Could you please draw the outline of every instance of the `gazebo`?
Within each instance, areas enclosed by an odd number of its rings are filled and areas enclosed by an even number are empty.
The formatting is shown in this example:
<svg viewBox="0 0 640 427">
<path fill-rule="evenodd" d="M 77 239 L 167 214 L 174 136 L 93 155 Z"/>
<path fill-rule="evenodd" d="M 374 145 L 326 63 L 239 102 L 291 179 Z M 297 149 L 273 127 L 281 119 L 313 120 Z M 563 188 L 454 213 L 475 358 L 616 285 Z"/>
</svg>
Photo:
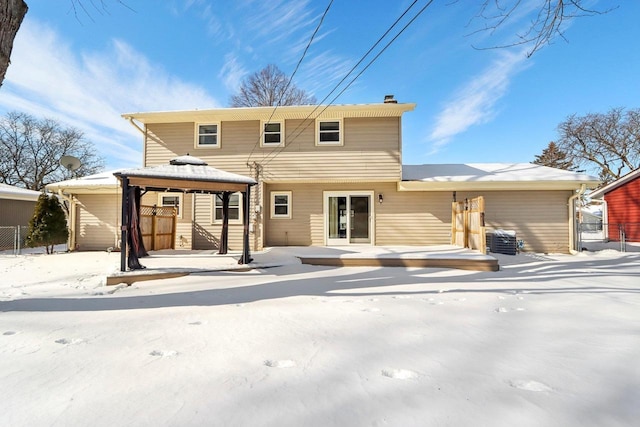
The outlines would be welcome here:
<svg viewBox="0 0 640 427">
<path fill-rule="evenodd" d="M 120 171 L 113 174 L 120 180 L 122 186 L 121 249 L 121 271 L 126 271 L 127 266 L 131 269 L 145 268 L 139 262 L 138 258 L 147 255 L 142 240 L 139 221 L 141 196 L 148 191 L 160 191 L 190 193 L 221 194 L 223 203 L 223 223 L 219 249 L 220 254 L 227 253 L 228 231 L 228 213 L 230 194 L 237 192 L 243 193 L 244 208 L 243 223 L 244 227 L 243 246 L 243 253 L 239 261 L 240 264 L 248 264 L 251 260 L 249 250 L 249 216 L 250 188 L 258 183 L 252 178 L 220 170 L 209 166 L 202 159 L 188 155 L 173 158 L 168 164 Z"/>
</svg>

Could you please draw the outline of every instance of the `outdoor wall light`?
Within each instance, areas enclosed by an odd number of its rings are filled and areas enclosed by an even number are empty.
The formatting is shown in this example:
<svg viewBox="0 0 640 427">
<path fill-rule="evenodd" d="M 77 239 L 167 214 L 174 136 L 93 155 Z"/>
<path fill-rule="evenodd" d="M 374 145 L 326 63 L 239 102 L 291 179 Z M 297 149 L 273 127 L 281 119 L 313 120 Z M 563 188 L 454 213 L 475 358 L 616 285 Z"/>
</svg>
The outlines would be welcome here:
<svg viewBox="0 0 640 427">
<path fill-rule="evenodd" d="M 383 202 L 383 195 L 381 192 L 378 196 L 378 200 L 381 205 Z"/>
</svg>

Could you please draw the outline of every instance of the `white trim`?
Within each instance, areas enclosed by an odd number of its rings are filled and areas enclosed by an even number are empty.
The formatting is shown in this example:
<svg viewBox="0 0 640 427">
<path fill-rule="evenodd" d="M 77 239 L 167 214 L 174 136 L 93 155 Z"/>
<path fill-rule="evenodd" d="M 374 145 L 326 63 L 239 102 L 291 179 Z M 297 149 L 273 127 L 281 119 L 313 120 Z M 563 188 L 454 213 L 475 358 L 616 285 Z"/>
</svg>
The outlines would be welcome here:
<svg viewBox="0 0 640 427">
<path fill-rule="evenodd" d="M 266 148 L 271 147 L 283 147 L 285 144 L 285 120 L 261 120 L 261 136 L 260 140 L 261 142 L 261 146 Z M 269 143 L 265 142 L 265 138 L 267 134 L 274 134 L 277 132 L 267 132 L 264 127 L 268 124 L 280 124 L 280 131 L 278 132 L 280 135 L 280 143 Z"/>
<path fill-rule="evenodd" d="M 270 191 L 270 219 L 288 219 L 292 218 L 292 191 Z M 287 196 L 287 214 L 285 215 L 275 213 L 275 196 Z"/>
<path fill-rule="evenodd" d="M 371 246 L 375 245 L 375 214 L 374 191 L 360 190 L 354 191 L 323 191 L 323 223 L 324 227 L 323 232 L 323 238 L 325 246 L 350 245 L 362 245 Z M 347 233 L 346 238 L 342 239 L 338 242 L 337 239 L 329 239 L 329 207 L 328 205 L 330 197 L 347 197 L 348 203 L 351 196 L 369 196 L 369 206 L 370 210 L 369 215 L 369 230 L 370 242 L 366 243 L 350 243 L 350 228 L 347 224 Z"/>
<path fill-rule="evenodd" d="M 183 218 L 183 193 L 171 192 L 158 192 L 157 205 L 164 207 L 175 206 L 173 205 L 166 205 L 163 201 L 163 197 L 178 197 L 177 214 L 177 218 Z"/>
<path fill-rule="evenodd" d="M 221 147 L 221 122 L 208 122 L 206 123 L 195 123 L 194 136 L 195 134 L 194 141 L 194 147 L 197 148 L 216 148 L 216 149 Z M 216 126 L 216 144 L 200 144 L 199 140 L 201 135 L 200 132 L 200 126 Z"/>
<path fill-rule="evenodd" d="M 231 196 L 238 195 L 238 219 L 229 219 L 229 224 L 242 224 L 243 218 L 243 193 L 239 192 L 231 193 Z M 222 218 L 216 218 L 216 202 L 218 194 L 213 194 L 211 198 L 211 224 L 222 224 Z M 235 209 L 235 207 L 232 208 Z"/>
<path fill-rule="evenodd" d="M 318 118 L 316 121 L 315 134 L 315 138 L 316 146 L 344 146 L 344 134 L 343 130 L 344 126 L 343 119 L 339 118 L 332 119 Z M 338 131 L 338 135 L 339 141 L 320 142 L 320 127 L 322 123 L 326 123 L 328 122 L 337 122 L 339 127 Z M 336 131 L 324 131 L 327 133 Z"/>
</svg>

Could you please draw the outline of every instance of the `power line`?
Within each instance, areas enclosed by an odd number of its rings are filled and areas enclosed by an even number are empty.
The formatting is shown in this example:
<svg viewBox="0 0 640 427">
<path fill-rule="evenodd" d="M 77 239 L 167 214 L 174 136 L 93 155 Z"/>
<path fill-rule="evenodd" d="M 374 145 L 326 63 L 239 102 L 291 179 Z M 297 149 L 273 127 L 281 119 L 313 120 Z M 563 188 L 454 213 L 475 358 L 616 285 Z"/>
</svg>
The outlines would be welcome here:
<svg viewBox="0 0 640 427">
<path fill-rule="evenodd" d="M 293 79 L 297 72 L 311 45 L 332 5 L 334 0 L 330 0 L 321 18 L 303 52 L 296 66 L 285 87 L 282 91 L 279 98 L 277 103 L 272 112 L 267 122 L 271 121 L 278 107 L 281 104 L 283 96 L 285 95 L 293 80 Z M 253 153 L 259 144 L 264 132 L 264 128 L 261 128 L 259 137 L 251 151 L 247 159 L 247 165 L 250 160 Z"/>
<path fill-rule="evenodd" d="M 308 123 L 297 134 L 292 137 L 292 141 L 288 144 L 286 144 L 279 150 L 273 152 L 265 158 L 262 164 L 263 168 L 283 151 L 292 145 L 295 141 L 312 123 L 308 120 L 327 98 L 338 89 L 338 88 L 356 68 L 386 36 L 398 23 L 415 4 L 418 0 L 415 0 L 400 16 L 367 52 L 363 56 L 358 62 L 345 76 L 329 93 L 303 121 Z M 323 112 L 333 104 L 337 98 L 341 96 L 390 46 L 433 2 L 433 0 L 429 0 L 387 44 L 369 62 L 337 95 L 315 116 L 313 120 L 320 116 Z M 293 132 L 295 132 L 303 125 L 299 125 Z"/>
</svg>

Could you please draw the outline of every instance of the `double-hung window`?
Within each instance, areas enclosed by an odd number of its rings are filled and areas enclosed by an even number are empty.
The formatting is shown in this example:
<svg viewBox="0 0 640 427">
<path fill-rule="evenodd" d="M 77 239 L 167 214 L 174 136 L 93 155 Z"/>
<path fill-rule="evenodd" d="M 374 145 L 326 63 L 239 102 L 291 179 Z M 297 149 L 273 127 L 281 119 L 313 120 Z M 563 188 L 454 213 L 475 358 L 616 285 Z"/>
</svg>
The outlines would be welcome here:
<svg viewBox="0 0 640 427">
<path fill-rule="evenodd" d="M 242 218 L 242 213 L 241 192 L 230 194 L 228 215 L 229 217 L 229 222 L 241 222 Z M 213 198 L 213 222 L 221 222 L 223 219 L 223 198 L 222 194 L 216 194 Z"/>
<path fill-rule="evenodd" d="M 262 147 L 276 147 L 284 145 L 284 122 L 279 121 L 273 122 L 268 122 L 264 121 L 266 122 L 262 122 Z"/>
<path fill-rule="evenodd" d="M 291 191 L 281 191 L 275 192 L 271 192 L 271 218 L 291 218 Z"/>
<path fill-rule="evenodd" d="M 195 143 L 196 147 L 205 148 L 220 148 L 220 123 L 210 123 L 208 124 L 196 124 L 196 139 Z"/>
<path fill-rule="evenodd" d="M 317 137 L 316 141 L 317 145 L 343 145 L 342 130 L 342 119 L 331 120 L 319 119 L 316 121 L 317 133 Z"/>
</svg>

